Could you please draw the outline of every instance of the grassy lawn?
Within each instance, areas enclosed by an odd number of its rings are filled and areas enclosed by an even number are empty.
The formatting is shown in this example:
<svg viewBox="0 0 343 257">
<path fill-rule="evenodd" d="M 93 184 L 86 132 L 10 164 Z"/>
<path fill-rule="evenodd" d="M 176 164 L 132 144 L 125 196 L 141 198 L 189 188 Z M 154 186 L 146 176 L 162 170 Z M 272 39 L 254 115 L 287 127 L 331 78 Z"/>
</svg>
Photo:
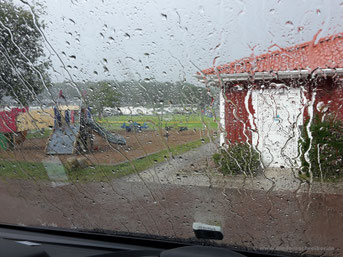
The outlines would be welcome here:
<svg viewBox="0 0 343 257">
<path fill-rule="evenodd" d="M 111 131 L 116 130 L 124 130 L 121 127 L 124 122 L 128 124 L 130 120 L 131 121 L 139 123 L 143 126 L 143 123 L 147 123 L 149 129 L 156 129 L 168 127 L 173 127 L 176 131 L 180 127 L 188 127 L 188 129 L 206 129 L 213 130 L 217 129 L 218 125 L 212 118 L 205 116 L 197 114 L 183 115 L 179 114 L 173 115 L 169 114 L 161 116 L 153 115 L 139 115 L 135 116 L 125 115 L 115 116 L 104 118 L 100 120 L 97 120 L 103 127 Z M 27 135 L 27 139 L 40 138 L 48 138 L 52 132 L 52 129 L 45 129 L 41 131 L 39 130 L 30 131 Z"/>
<path fill-rule="evenodd" d="M 27 135 L 27 139 L 38 138 L 48 138 L 52 132 L 52 129 L 44 129 L 43 131 L 37 130 L 33 131 L 29 131 L 29 133 Z"/>
<path fill-rule="evenodd" d="M 13 161 L 1 160 L 0 163 L 0 177 L 3 177 L 11 179 L 33 179 L 48 180 L 48 176 L 43 165 L 44 164 L 32 162 Z"/>
<path fill-rule="evenodd" d="M 138 159 L 134 160 L 130 162 L 117 165 L 98 165 L 93 167 L 89 167 L 85 169 L 70 170 L 66 170 L 69 181 L 94 182 L 107 181 L 110 179 L 122 177 L 127 175 L 141 172 L 157 164 L 165 161 L 172 155 L 181 154 L 201 146 L 204 143 L 210 142 L 208 138 L 204 140 L 198 140 L 170 148 L 170 152 L 166 150 Z M 0 177 L 4 177 L 12 179 L 27 179 L 50 180 L 42 163 L 26 162 L 14 162 L 1 160 L 0 163 Z"/>
<path fill-rule="evenodd" d="M 97 121 L 105 127 L 110 130 L 117 129 L 122 129 L 121 127 L 123 123 L 127 123 L 130 121 L 136 122 L 141 124 L 142 126 L 145 121 L 147 123 L 150 129 L 164 128 L 167 126 L 176 129 L 180 127 L 188 127 L 188 129 L 195 129 L 193 128 L 202 129 L 207 128 L 211 130 L 217 129 L 217 123 L 211 118 L 203 115 L 197 114 L 192 114 L 188 115 L 176 114 L 174 115 L 170 114 L 165 115 L 136 115 L 138 116 L 123 115 L 108 117 Z"/>
</svg>

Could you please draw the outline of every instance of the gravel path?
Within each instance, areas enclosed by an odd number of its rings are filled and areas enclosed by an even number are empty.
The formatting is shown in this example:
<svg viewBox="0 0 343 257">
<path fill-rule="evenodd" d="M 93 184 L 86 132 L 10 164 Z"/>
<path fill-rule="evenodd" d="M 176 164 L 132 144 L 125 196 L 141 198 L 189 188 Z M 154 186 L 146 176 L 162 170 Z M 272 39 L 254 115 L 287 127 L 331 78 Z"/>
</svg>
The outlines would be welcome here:
<svg viewBox="0 0 343 257">
<path fill-rule="evenodd" d="M 174 156 L 174 158 L 162 163 L 158 164 L 151 168 L 138 174 L 133 174 L 123 178 L 126 182 L 140 182 L 143 180 L 146 182 L 160 183 L 185 184 L 185 185 L 190 184 L 184 178 L 188 177 L 185 173 L 185 169 L 194 173 L 198 173 L 197 167 L 201 167 L 212 159 L 212 155 L 217 151 L 217 145 L 214 143 L 207 143 L 198 148 L 192 150 L 180 155 Z M 204 181 L 202 177 L 199 177 L 202 185 L 207 185 L 208 182 Z M 193 182 L 197 177 L 192 176 L 191 179 Z"/>
<path fill-rule="evenodd" d="M 120 179 L 127 182 L 141 182 L 148 183 L 171 184 L 189 186 L 200 186 L 222 188 L 257 190 L 268 191 L 291 191 L 295 193 L 300 192 L 343 194 L 343 183 L 327 183 L 313 182 L 311 185 L 298 179 L 295 172 L 290 169 L 271 168 L 267 168 L 257 176 L 252 178 L 247 178 L 241 175 L 231 176 L 225 176 L 218 172 L 212 160 L 212 156 L 217 150 L 218 145 L 214 143 L 207 143 L 198 148 L 192 150 L 181 155 L 173 156 L 175 158 L 159 164 L 151 168 L 138 174 L 133 174 Z"/>
</svg>

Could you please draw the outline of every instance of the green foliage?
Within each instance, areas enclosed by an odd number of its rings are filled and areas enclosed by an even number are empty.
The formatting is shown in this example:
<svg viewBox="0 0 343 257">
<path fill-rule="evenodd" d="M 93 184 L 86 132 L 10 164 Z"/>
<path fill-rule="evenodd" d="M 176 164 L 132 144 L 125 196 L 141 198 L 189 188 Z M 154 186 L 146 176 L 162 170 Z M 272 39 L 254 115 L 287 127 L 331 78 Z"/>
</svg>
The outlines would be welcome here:
<svg viewBox="0 0 343 257">
<path fill-rule="evenodd" d="M 252 175 L 256 175 L 261 169 L 261 164 L 259 159 L 259 153 L 249 145 L 246 143 L 240 143 L 231 145 L 226 148 L 221 149 L 220 153 L 213 154 L 213 159 L 216 164 L 219 168 L 219 171 L 226 175 L 226 174 L 235 175 L 239 174 L 243 174 L 247 176 Z"/>
<path fill-rule="evenodd" d="M 90 89 L 87 96 L 87 103 L 88 105 L 98 116 L 100 118 L 103 116 L 104 108 L 109 107 L 114 108 L 119 106 L 119 95 L 115 88 L 109 83 L 105 82 L 99 82 L 95 87 L 91 88 Z"/>
<path fill-rule="evenodd" d="M 9 96 L 19 103 L 25 105 L 35 99 L 36 94 L 40 93 L 44 87 L 44 83 L 49 86 L 49 79 L 47 71 L 51 63 L 43 60 L 44 54 L 42 40 L 42 36 L 38 29 L 43 28 L 43 24 L 37 21 L 37 13 L 34 18 L 30 11 L 15 5 L 11 0 L 0 1 L 0 102 L 4 95 Z"/>
<path fill-rule="evenodd" d="M 82 91 L 86 91 L 88 95 L 91 90 L 97 88 L 99 83 L 106 83 L 112 86 L 113 89 L 117 92 L 120 106 L 136 106 L 153 107 L 157 108 L 171 104 L 186 105 L 190 104 L 192 105 L 196 104 L 201 108 L 208 106 L 211 102 L 211 98 L 208 94 L 207 89 L 203 87 L 198 87 L 192 84 L 184 82 L 171 82 L 149 81 L 150 82 L 142 81 L 119 81 L 107 80 L 109 81 L 91 82 L 89 81 L 84 83 L 78 82 L 76 84 Z M 58 95 L 59 90 L 62 89 L 65 96 L 69 99 L 78 98 L 80 97 L 79 93 L 74 86 L 67 82 L 61 83 L 54 83 L 54 86 L 51 90 L 54 95 Z M 44 99 L 50 97 L 47 91 L 40 96 Z"/>
<path fill-rule="evenodd" d="M 314 117 L 312 124 L 310 126 L 310 130 L 312 137 L 312 142 L 310 145 L 310 138 L 306 129 L 309 121 L 305 124 L 302 134 L 302 139 L 300 143 L 301 152 L 302 172 L 309 176 L 311 171 L 314 178 L 325 180 L 335 180 L 343 176 L 343 123 L 340 121 L 333 118 L 334 117 L 327 116 L 323 119 L 319 114 Z M 308 150 L 308 161 L 306 161 L 305 155 Z"/>
<path fill-rule="evenodd" d="M 197 87 L 192 84 L 185 82 L 162 82 L 153 80 L 154 81 L 123 81 L 117 83 L 117 87 L 122 96 L 121 101 L 123 105 L 141 106 L 158 108 L 159 107 L 172 104 L 186 105 L 191 104 L 196 104 L 202 107 L 208 105 L 211 101 L 211 99 L 207 93 L 206 89 L 201 87 Z"/>
</svg>

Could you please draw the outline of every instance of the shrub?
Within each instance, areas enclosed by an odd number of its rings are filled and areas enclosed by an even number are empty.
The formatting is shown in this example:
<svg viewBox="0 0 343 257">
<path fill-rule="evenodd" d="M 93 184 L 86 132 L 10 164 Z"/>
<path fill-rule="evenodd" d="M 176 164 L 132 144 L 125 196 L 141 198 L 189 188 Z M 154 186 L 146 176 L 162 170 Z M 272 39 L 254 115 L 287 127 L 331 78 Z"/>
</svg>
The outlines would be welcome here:
<svg viewBox="0 0 343 257">
<path fill-rule="evenodd" d="M 302 134 L 302 140 L 300 141 L 301 153 L 302 172 L 307 176 L 309 176 L 311 171 L 314 178 L 318 178 L 322 180 L 335 180 L 343 176 L 343 123 L 327 115 L 323 120 L 321 114 L 317 114 L 314 118 L 310 126 L 310 130 L 312 137 L 312 142 L 310 146 L 311 141 L 306 129 L 308 121 L 305 124 Z M 305 159 L 305 154 L 308 150 L 308 161 Z"/>
<path fill-rule="evenodd" d="M 226 175 L 227 174 L 235 175 L 237 174 L 252 175 L 256 175 L 261 169 L 260 156 L 258 152 L 247 143 L 238 143 L 228 146 L 227 148 L 223 148 L 220 152 L 213 155 L 213 159 L 215 163 L 218 167 L 220 172 Z"/>
</svg>

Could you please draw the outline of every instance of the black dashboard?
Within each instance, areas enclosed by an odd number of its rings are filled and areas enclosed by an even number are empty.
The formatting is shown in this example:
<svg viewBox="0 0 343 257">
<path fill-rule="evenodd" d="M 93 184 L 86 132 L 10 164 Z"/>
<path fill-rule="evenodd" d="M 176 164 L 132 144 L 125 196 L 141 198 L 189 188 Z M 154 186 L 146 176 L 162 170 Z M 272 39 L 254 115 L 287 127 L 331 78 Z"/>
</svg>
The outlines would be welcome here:
<svg viewBox="0 0 343 257">
<path fill-rule="evenodd" d="M 282 255 L 268 255 L 265 253 L 261 253 L 246 251 L 233 251 L 227 248 L 208 246 L 203 246 L 194 244 L 182 243 L 165 240 L 151 239 L 139 237 L 120 236 L 94 232 L 84 232 L 69 230 L 46 228 L 38 228 L 19 226 L 15 226 L 2 224 L 0 227 L 0 257 L 60 257 L 64 256 L 77 257 L 203 257 L 207 256 L 220 257 L 233 257 L 284 256 Z"/>
</svg>

